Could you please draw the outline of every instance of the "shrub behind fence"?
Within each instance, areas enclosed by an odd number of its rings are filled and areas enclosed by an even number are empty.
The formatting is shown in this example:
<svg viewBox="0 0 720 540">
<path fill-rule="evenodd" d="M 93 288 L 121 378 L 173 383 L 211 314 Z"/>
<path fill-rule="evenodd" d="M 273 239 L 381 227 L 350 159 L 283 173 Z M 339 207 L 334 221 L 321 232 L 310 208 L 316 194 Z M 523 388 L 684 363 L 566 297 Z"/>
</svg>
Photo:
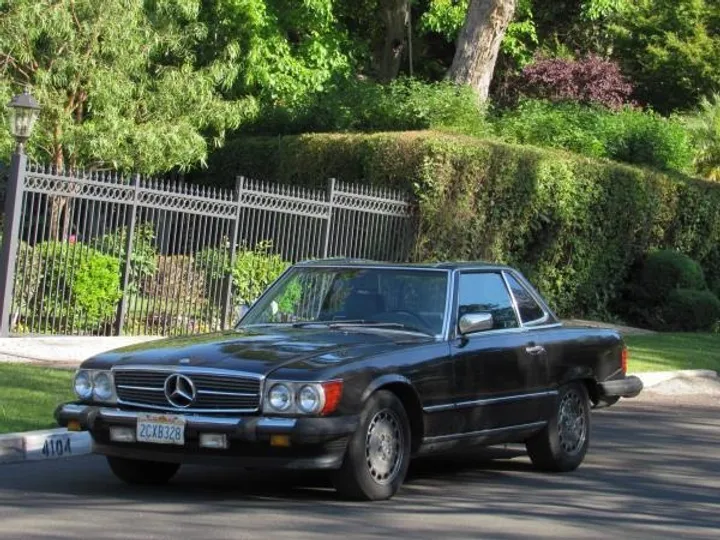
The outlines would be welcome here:
<svg viewBox="0 0 720 540">
<path fill-rule="evenodd" d="M 346 257 L 398 261 L 408 259 L 415 227 L 411 202 L 402 192 L 328 181 L 325 191 L 238 178 L 235 191 L 112 173 L 61 172 L 30 165 L 20 174 L 15 209 L 21 219 L 7 240 L 16 256 L 13 293 L 10 314 L 10 332 L 18 334 L 186 334 L 226 329 L 235 321 L 240 305 L 252 302 L 290 263 L 313 258 Z"/>
</svg>

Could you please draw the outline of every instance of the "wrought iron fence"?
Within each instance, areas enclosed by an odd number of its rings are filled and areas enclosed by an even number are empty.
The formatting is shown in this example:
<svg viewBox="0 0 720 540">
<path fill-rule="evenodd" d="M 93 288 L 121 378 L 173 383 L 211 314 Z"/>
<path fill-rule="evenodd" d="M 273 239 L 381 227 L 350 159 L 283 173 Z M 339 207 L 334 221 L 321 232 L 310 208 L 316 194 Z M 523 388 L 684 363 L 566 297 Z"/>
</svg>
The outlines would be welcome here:
<svg viewBox="0 0 720 540">
<path fill-rule="evenodd" d="M 239 179 L 234 191 L 114 173 L 58 172 L 45 167 L 23 164 L 16 191 L 9 190 L 10 231 L 7 270 L 14 293 L 4 309 L 12 334 L 147 334 L 170 335 L 222 330 L 233 324 L 239 305 L 250 302 L 290 263 L 314 258 L 347 257 L 394 261 L 408 260 L 415 226 L 413 207 L 407 195 L 386 189 L 328 181 L 325 190 Z"/>
</svg>

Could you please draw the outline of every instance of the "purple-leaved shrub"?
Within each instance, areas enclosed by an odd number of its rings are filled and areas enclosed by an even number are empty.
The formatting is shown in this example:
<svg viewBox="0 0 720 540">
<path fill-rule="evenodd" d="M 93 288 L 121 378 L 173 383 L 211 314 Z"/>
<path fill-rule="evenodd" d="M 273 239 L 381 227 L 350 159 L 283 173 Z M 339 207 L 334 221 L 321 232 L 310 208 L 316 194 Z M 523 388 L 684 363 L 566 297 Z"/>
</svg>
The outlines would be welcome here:
<svg viewBox="0 0 720 540">
<path fill-rule="evenodd" d="M 588 104 L 597 104 L 613 109 L 618 109 L 629 103 L 629 99 L 634 87 L 624 76 L 615 62 L 591 55 L 578 60 L 569 60 L 558 58 L 539 58 L 524 68 L 521 72 L 518 91 L 528 97 L 546 99 L 554 102 L 567 101 Z"/>
</svg>

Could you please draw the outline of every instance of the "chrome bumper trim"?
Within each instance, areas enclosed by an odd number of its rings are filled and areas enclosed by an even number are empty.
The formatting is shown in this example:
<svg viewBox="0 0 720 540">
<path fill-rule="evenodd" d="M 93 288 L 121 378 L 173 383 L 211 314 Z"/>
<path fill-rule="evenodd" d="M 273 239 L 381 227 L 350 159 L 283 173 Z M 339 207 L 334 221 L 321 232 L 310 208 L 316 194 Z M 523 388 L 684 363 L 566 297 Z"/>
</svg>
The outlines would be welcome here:
<svg viewBox="0 0 720 540">
<path fill-rule="evenodd" d="M 186 425 L 190 427 L 214 427 L 233 428 L 241 425 L 250 420 L 257 420 L 257 426 L 265 428 L 282 428 L 287 429 L 294 428 L 298 420 L 294 418 L 260 417 L 235 417 L 188 415 L 179 414 L 186 419 Z M 116 421 L 124 422 L 131 421 L 137 421 L 138 415 L 144 413 L 140 411 L 130 411 L 106 407 L 99 407 L 97 411 L 98 418 L 111 422 Z M 69 417 L 85 415 L 93 406 L 86 405 L 66 404 L 61 407 L 60 414 Z"/>
<path fill-rule="evenodd" d="M 61 411 L 66 414 L 82 414 L 86 412 L 89 408 L 89 406 L 83 405 L 70 404 L 62 405 Z"/>
<path fill-rule="evenodd" d="M 284 418 L 264 417 L 260 418 L 257 425 L 260 427 L 275 428 L 290 428 L 294 427 L 296 423 L 296 419 L 290 418 Z"/>
</svg>

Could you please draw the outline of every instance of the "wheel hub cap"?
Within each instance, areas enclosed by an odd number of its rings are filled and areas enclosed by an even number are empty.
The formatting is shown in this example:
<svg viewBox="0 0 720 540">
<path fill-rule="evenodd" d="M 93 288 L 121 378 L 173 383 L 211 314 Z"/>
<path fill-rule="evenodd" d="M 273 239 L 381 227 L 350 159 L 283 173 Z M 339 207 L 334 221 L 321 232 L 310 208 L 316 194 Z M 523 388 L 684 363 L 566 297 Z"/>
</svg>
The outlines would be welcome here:
<svg viewBox="0 0 720 540">
<path fill-rule="evenodd" d="M 584 445 L 587 435 L 587 430 L 585 410 L 585 405 L 578 392 L 573 390 L 566 393 L 563 397 L 559 406 L 558 419 L 558 429 L 560 445 L 565 453 L 571 455 L 578 453 Z"/>
<path fill-rule="evenodd" d="M 403 444 L 403 435 L 400 429 L 400 422 L 397 416 L 392 410 L 385 409 L 376 413 L 369 425 L 367 433 L 365 449 L 366 463 L 371 476 L 378 484 L 390 484 L 396 477 L 400 468 Z"/>
</svg>

